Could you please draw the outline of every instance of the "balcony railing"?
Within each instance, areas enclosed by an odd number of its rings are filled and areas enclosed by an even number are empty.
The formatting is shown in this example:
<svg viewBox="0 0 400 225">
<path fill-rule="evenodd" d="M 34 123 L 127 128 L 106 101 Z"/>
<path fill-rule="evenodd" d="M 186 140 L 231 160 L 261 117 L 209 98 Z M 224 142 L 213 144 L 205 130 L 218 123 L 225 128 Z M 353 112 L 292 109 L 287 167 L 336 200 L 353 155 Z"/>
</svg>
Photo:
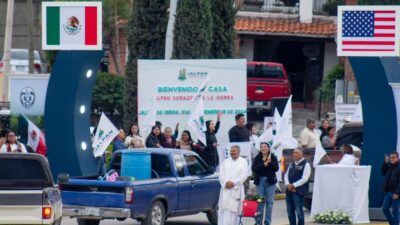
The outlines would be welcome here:
<svg viewBox="0 0 400 225">
<path fill-rule="evenodd" d="M 299 10 L 300 0 L 244 0 L 240 11 L 260 12 L 275 13 L 294 14 L 298 14 Z M 327 15 L 336 16 L 337 12 L 337 5 L 343 5 L 345 0 L 337 0 L 333 2 L 328 0 L 313 0 L 313 11 L 314 15 Z"/>
<path fill-rule="evenodd" d="M 299 0 L 244 0 L 241 10 L 243 11 L 264 12 L 277 13 L 294 14 L 298 14 L 299 10 Z"/>
</svg>

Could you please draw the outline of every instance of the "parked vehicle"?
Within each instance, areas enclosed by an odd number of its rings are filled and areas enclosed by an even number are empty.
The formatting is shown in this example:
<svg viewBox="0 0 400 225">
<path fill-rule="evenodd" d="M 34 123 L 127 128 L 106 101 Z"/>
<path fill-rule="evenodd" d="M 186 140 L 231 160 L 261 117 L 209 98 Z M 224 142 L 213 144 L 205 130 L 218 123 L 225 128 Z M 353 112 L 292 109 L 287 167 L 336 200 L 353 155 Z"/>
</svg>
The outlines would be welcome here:
<svg viewBox="0 0 400 225">
<path fill-rule="evenodd" d="M 142 225 L 163 225 L 168 217 L 196 214 L 205 211 L 210 224 L 217 225 L 217 207 L 220 188 L 218 177 L 214 172 L 214 168 L 209 168 L 196 153 L 184 150 L 163 148 L 159 149 L 133 150 L 139 152 L 149 152 L 151 156 L 151 179 L 130 181 L 130 177 L 120 177 L 114 182 L 98 180 L 97 176 L 69 178 L 66 174 L 60 174 L 59 179 L 64 206 L 63 215 L 77 218 L 78 224 L 84 224 L 97 225 L 102 219 L 116 219 L 121 220 L 132 218 L 140 221 Z M 138 166 L 125 159 L 127 153 L 134 152 L 131 150 L 121 150 L 114 153 L 110 165 L 110 170 L 114 170 L 120 174 L 122 169 L 121 162 L 125 162 L 124 168 Z M 140 166 L 147 167 L 146 163 L 142 160 Z"/>
<path fill-rule="evenodd" d="M 291 93 L 291 85 L 287 74 L 283 64 L 278 63 L 266 62 L 247 62 L 247 107 L 248 111 L 257 111 L 257 112 L 271 109 L 271 100 L 274 98 L 290 97 Z"/>
<path fill-rule="evenodd" d="M 11 66 L 10 71 L 14 73 L 28 73 L 29 71 L 29 50 L 27 49 L 11 49 L 11 57 L 10 62 Z M 34 73 L 46 73 L 47 71 L 47 66 L 46 64 L 37 50 L 34 50 Z M 1 56 L 0 67 L 0 71 L 3 71 L 4 67 L 4 60 Z"/>
<path fill-rule="evenodd" d="M 60 225 L 62 217 L 62 205 L 60 192 L 54 183 L 47 160 L 42 156 L 38 154 L 4 153 L 0 153 L 0 224 L 45 224 Z"/>
<path fill-rule="evenodd" d="M 359 122 L 351 122 L 349 123 L 345 123 L 340 130 L 338 130 L 337 134 L 336 143 L 336 147 L 339 148 L 345 143 L 354 145 L 361 149 L 363 148 L 363 123 Z"/>
</svg>

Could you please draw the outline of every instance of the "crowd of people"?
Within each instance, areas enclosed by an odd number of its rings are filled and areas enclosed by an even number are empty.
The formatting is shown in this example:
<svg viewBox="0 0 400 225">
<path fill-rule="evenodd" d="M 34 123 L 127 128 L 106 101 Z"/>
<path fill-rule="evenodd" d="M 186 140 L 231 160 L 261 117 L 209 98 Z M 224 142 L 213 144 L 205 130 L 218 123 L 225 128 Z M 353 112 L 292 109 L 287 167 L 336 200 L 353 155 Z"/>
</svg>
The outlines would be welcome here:
<svg viewBox="0 0 400 225">
<path fill-rule="evenodd" d="M 336 148 L 336 131 L 335 127 L 330 125 L 330 121 L 327 119 L 323 119 L 321 123 L 321 125 L 317 130 L 315 120 L 311 119 L 307 119 L 306 122 L 306 127 L 301 131 L 300 136 L 300 145 L 304 148 L 315 148 L 318 142 L 320 142 L 321 143 L 323 148 L 327 150 L 337 149 Z"/>
<path fill-rule="evenodd" d="M 244 185 L 248 177 L 248 165 L 246 160 L 240 156 L 240 146 L 234 144 L 230 150 L 231 158 L 224 160 L 219 172 L 219 179 L 222 187 L 220 193 L 218 223 L 220 225 L 227 225 L 238 224 L 238 220 L 242 207 L 241 203 L 244 198 Z M 270 225 L 272 222 L 272 212 L 277 180 L 276 173 L 279 169 L 279 165 L 278 160 L 272 152 L 268 143 L 262 142 L 260 145 L 260 151 L 255 158 L 251 168 L 254 176 L 254 182 L 258 195 L 262 196 L 262 199 L 258 205 L 257 212 L 255 216 L 256 225 Z M 285 174 L 284 181 L 286 188 L 286 203 L 288 216 L 290 225 L 304 225 L 304 218 L 303 203 L 305 194 L 308 193 L 309 183 L 309 179 L 311 175 L 311 167 L 304 157 L 302 147 L 294 149 L 293 156 L 294 161 L 290 164 L 288 169 Z"/>
<path fill-rule="evenodd" d="M 219 159 L 217 151 L 218 141 L 216 135 L 218 133 L 221 122 L 221 114 L 217 114 L 217 121 L 206 121 L 206 146 L 199 141 L 195 142 L 192 138 L 190 131 L 185 130 L 179 135 L 179 122 L 174 129 L 168 127 L 162 128 L 161 122 L 157 122 L 151 129 L 150 134 L 146 137 L 141 137 L 138 124 L 131 124 L 127 137 L 122 129 L 113 144 L 113 151 L 121 149 L 154 148 L 174 148 L 194 151 L 198 153 L 208 165 L 216 169 L 219 165 Z M 271 146 L 260 138 L 256 124 L 250 122 L 246 122 L 244 114 L 236 114 L 235 119 L 236 124 L 228 131 L 229 142 L 247 142 L 251 143 L 252 168 L 257 194 L 264 197 L 263 203 L 259 204 L 255 218 L 256 224 L 271 224 L 272 211 L 277 180 L 276 174 L 279 169 L 279 161 L 271 150 Z M 290 224 L 304 224 L 303 202 L 304 195 L 308 192 L 308 183 L 311 173 L 311 165 L 304 159 L 303 148 L 315 148 L 319 142 L 326 149 L 336 149 L 335 128 L 329 124 L 329 120 L 325 119 L 321 121 L 321 126 L 316 129 L 316 121 L 307 118 L 305 128 L 300 132 L 299 147 L 293 151 L 293 162 L 289 166 L 284 178 L 286 189 L 286 196 L 287 210 Z M 220 200 L 220 207 L 219 224 L 236 224 L 241 205 L 240 201 L 249 185 L 249 179 L 246 168 L 247 162 L 240 155 L 240 146 L 234 145 L 231 150 L 231 158 L 224 161 L 219 170 L 220 181 L 222 186 Z M 350 145 L 345 144 L 342 148 L 344 152 L 344 158 L 338 163 L 344 165 L 357 165 L 357 160 Z"/>
<path fill-rule="evenodd" d="M 216 135 L 219 130 L 221 122 L 221 114 L 217 114 L 217 121 L 206 120 L 206 144 L 193 140 L 190 131 L 184 129 L 179 136 L 179 122 L 174 129 L 168 127 L 162 128 L 161 122 L 157 121 L 151 129 L 150 134 L 146 137 L 141 136 L 138 125 L 133 123 L 129 128 L 127 136 L 124 130 L 120 129 L 118 134 L 112 144 L 113 152 L 123 149 L 158 148 L 174 148 L 193 151 L 199 154 L 207 165 L 216 168 L 220 165 L 217 151 L 218 141 Z M 272 153 L 270 145 L 259 138 L 258 131 L 256 124 L 250 122 L 246 123 L 244 114 L 236 114 L 235 119 L 236 124 L 228 131 L 229 142 L 251 142 L 252 169 L 257 194 L 263 197 L 263 201 L 259 204 L 255 218 L 256 225 L 271 224 L 272 211 L 277 180 L 276 174 L 279 169 L 279 159 Z M 300 132 L 300 146 L 293 151 L 293 160 L 285 174 L 284 181 L 286 188 L 286 201 L 288 217 L 291 225 L 304 225 L 303 202 L 304 196 L 308 191 L 308 183 L 311 173 L 311 165 L 304 159 L 303 148 L 315 148 L 320 142 L 325 149 L 335 149 L 336 145 L 335 136 L 335 128 L 329 125 L 329 120 L 323 120 L 321 126 L 316 130 L 316 122 L 311 119 L 307 119 L 305 128 Z M 240 146 L 234 144 L 230 151 L 231 158 L 224 160 L 219 169 L 219 177 L 222 188 L 219 203 L 219 225 L 237 224 L 237 220 L 240 213 L 245 192 L 249 184 L 248 167 L 247 161 L 240 156 Z M 4 138 L 0 138 L 0 152 L 17 152 L 26 153 L 27 151 L 24 145 L 18 142 L 14 132 L 8 131 Z M 358 165 L 358 159 L 354 156 L 352 147 L 345 143 L 342 148 L 344 153 L 343 159 L 338 163 L 344 165 Z M 386 163 L 387 167 L 382 169 L 386 174 L 390 173 L 392 164 Z M 393 213 L 392 220 L 398 220 L 398 214 Z M 388 181 L 388 190 L 393 187 Z M 385 209 L 386 216 L 390 213 Z M 392 203 L 392 207 L 397 206 Z"/>
<path fill-rule="evenodd" d="M 173 148 L 194 151 L 200 155 L 207 165 L 216 168 L 219 164 L 217 152 L 217 140 L 216 135 L 219 129 L 220 125 L 221 114 L 218 114 L 216 122 L 210 120 L 206 121 L 207 132 L 205 132 L 206 136 L 206 144 L 201 143 L 200 141 L 196 142 L 193 139 L 190 130 L 183 130 L 179 138 L 179 123 L 177 123 L 174 130 L 170 127 L 165 127 L 162 131 L 162 124 L 160 121 L 156 121 L 155 125 L 151 129 L 150 134 L 146 137 L 142 137 L 139 131 L 139 128 L 137 124 L 132 124 L 127 135 L 126 136 L 123 129 L 119 129 L 119 133 L 113 142 L 113 151 L 124 149 L 156 148 Z"/>
</svg>

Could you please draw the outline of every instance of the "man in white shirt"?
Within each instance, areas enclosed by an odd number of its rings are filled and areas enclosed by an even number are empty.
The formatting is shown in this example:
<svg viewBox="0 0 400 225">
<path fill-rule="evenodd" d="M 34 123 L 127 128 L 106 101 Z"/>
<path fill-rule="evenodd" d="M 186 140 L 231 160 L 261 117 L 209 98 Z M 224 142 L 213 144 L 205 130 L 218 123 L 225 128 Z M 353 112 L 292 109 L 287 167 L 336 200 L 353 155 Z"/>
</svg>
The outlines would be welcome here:
<svg viewBox="0 0 400 225">
<path fill-rule="evenodd" d="M 341 160 L 339 161 L 338 165 L 345 165 L 352 166 L 357 165 L 359 164 L 359 160 L 354 156 L 354 152 L 352 146 L 348 144 L 344 144 L 342 145 L 343 151 L 343 156 Z"/>
<path fill-rule="evenodd" d="M 314 129 L 316 128 L 315 121 L 311 119 L 307 119 L 306 123 L 306 127 L 301 131 L 300 136 L 300 143 L 303 148 L 315 148 L 318 142 L 320 142 L 319 135 L 319 133 Z"/>
<path fill-rule="evenodd" d="M 288 170 L 285 175 L 284 179 L 286 188 L 286 199 L 287 211 L 290 225 L 304 225 L 304 213 L 303 209 L 304 201 L 304 195 L 308 193 L 309 180 L 311 173 L 311 166 L 304 158 L 303 152 L 301 148 L 296 148 L 293 152 L 293 162 L 289 166 Z M 296 222 L 296 215 L 298 220 L 296 224 Z"/>
<path fill-rule="evenodd" d="M 230 150 L 231 158 L 225 159 L 220 169 L 219 178 L 221 186 L 219 201 L 218 221 L 218 225 L 238 225 L 238 217 L 242 208 L 242 202 L 244 198 L 244 189 L 243 184 L 247 179 L 249 170 L 247 161 L 244 158 L 240 157 L 240 147 L 237 145 L 233 145 Z"/>
</svg>

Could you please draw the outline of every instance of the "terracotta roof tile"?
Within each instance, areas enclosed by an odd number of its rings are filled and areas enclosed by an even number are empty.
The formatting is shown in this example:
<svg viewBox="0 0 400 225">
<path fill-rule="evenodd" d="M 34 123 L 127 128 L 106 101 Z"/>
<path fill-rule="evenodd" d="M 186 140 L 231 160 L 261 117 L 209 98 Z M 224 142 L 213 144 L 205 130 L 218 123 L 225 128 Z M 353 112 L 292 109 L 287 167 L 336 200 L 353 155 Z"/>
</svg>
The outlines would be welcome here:
<svg viewBox="0 0 400 225">
<path fill-rule="evenodd" d="M 255 18 L 242 18 L 240 17 L 236 19 L 235 29 L 238 33 L 245 32 L 275 33 L 284 33 L 296 35 L 301 35 L 320 36 L 331 37 L 335 35 L 337 29 L 336 24 L 332 23 L 313 23 L 309 24 L 301 23 L 297 21 L 291 21 L 286 19 L 278 20 L 274 20 Z"/>
</svg>

